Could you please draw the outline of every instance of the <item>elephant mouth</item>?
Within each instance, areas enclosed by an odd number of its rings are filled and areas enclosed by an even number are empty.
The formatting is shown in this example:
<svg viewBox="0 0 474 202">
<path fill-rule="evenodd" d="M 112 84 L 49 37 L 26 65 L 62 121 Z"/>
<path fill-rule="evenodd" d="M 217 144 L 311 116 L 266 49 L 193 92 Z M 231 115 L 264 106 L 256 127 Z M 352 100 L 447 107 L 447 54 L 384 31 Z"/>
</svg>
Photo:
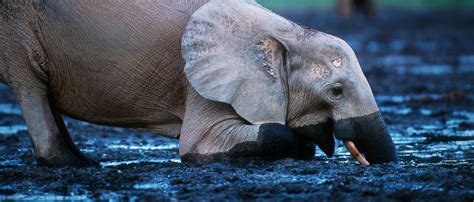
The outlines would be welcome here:
<svg viewBox="0 0 474 202">
<path fill-rule="evenodd" d="M 315 143 L 328 157 L 332 157 L 334 153 L 335 149 L 335 137 L 334 133 L 335 125 L 334 121 L 332 119 L 328 119 L 328 120 L 322 123 L 295 128 L 293 130 L 297 135 L 301 135 Z M 364 155 L 358 150 L 353 141 L 349 140 L 343 140 L 344 144 L 346 148 L 353 157 L 362 165 L 371 165 L 366 159 Z"/>
<path fill-rule="evenodd" d="M 311 125 L 302 126 L 302 127 L 293 128 L 293 131 L 298 135 L 302 136 L 315 143 L 328 157 L 332 157 L 334 153 L 335 149 L 334 128 L 334 122 L 332 119 L 328 119 L 325 121 L 317 124 Z"/>
</svg>

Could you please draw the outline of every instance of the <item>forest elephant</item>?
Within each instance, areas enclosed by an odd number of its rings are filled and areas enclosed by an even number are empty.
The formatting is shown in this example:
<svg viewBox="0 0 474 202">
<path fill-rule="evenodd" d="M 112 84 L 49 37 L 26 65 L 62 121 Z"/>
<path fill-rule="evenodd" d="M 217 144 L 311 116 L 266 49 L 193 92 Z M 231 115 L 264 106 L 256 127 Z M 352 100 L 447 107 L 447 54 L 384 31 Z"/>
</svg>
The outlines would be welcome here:
<svg viewBox="0 0 474 202">
<path fill-rule="evenodd" d="M 330 157 L 334 152 L 335 138 L 343 141 L 353 156 L 362 164 L 398 161 L 396 150 L 369 86 L 353 50 L 341 39 L 294 23 L 274 13 L 251 0 L 202 0 L 60 1 L 51 0 L 11 1 L 0 1 L 0 80 L 8 85 L 16 97 L 22 111 L 38 164 L 48 166 L 96 166 L 97 162 L 83 155 L 73 142 L 63 121 L 63 115 L 91 123 L 148 130 L 172 138 L 179 138 L 179 154 L 183 161 L 209 162 L 223 159 L 254 156 L 269 159 L 287 158 L 310 159 L 314 157 L 316 144 Z"/>
</svg>

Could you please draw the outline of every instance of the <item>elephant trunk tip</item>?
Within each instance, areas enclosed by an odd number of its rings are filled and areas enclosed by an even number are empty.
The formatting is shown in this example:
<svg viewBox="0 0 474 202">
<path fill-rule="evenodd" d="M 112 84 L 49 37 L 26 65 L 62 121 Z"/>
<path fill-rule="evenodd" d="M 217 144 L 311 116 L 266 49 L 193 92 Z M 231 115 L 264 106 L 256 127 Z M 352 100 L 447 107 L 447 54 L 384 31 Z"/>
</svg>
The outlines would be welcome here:
<svg viewBox="0 0 474 202">
<path fill-rule="evenodd" d="M 335 133 L 336 138 L 343 140 L 347 148 L 353 157 L 355 157 L 362 165 L 372 164 L 376 164 L 392 162 L 398 162 L 398 156 L 394 144 L 380 112 L 376 112 L 368 115 L 340 120 L 336 122 Z"/>
</svg>

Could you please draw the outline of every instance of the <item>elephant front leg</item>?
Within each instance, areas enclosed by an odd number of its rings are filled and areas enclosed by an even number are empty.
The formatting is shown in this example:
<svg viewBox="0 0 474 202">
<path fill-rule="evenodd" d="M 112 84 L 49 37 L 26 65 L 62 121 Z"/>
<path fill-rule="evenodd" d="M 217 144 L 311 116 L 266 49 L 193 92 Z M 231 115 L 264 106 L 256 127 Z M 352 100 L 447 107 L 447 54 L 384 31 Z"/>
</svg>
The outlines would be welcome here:
<svg viewBox="0 0 474 202">
<path fill-rule="evenodd" d="M 212 101 L 205 99 L 196 93 L 192 91 L 188 97 L 186 111 L 181 132 L 180 141 L 180 154 L 183 161 L 203 162 L 229 158 L 246 157 L 261 157 L 265 159 L 276 159 L 290 157 L 300 159 L 311 159 L 314 155 L 314 144 L 294 134 L 292 130 L 283 125 L 275 123 L 271 123 L 259 125 L 251 125 L 244 120 L 234 111 L 230 105 Z"/>
<path fill-rule="evenodd" d="M 291 129 L 283 125 L 276 123 L 266 123 L 268 124 L 256 125 L 251 126 L 258 128 L 254 142 L 255 142 L 255 146 L 252 149 L 252 142 L 239 141 L 242 142 L 230 147 L 231 148 L 228 153 L 231 157 L 259 156 L 265 159 L 276 159 L 288 157 L 292 157 L 292 158 L 308 160 L 314 158 L 315 150 L 314 144 L 304 138 L 294 134 Z M 230 137 L 239 136 L 239 133 L 229 133 Z M 242 125 L 238 127 L 245 127 L 248 125 Z"/>
</svg>

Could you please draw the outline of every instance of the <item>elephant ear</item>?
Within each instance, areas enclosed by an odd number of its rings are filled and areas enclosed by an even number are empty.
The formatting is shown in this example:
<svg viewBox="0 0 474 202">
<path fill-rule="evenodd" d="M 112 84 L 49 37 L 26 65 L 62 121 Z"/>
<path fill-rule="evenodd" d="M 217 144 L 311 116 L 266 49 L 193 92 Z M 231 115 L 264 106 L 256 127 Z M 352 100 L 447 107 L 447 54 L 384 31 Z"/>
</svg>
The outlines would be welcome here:
<svg viewBox="0 0 474 202">
<path fill-rule="evenodd" d="M 231 0 L 225 1 L 213 0 L 203 6 L 194 13 L 189 21 L 182 39 L 182 53 L 186 63 L 184 70 L 187 78 L 193 88 L 204 98 L 230 104 L 238 114 L 252 124 L 273 123 L 285 124 L 286 120 L 287 106 L 286 55 L 285 45 L 274 37 L 274 27 L 282 28 L 292 26 L 287 20 L 265 9 L 253 1 L 245 0 Z"/>
</svg>

